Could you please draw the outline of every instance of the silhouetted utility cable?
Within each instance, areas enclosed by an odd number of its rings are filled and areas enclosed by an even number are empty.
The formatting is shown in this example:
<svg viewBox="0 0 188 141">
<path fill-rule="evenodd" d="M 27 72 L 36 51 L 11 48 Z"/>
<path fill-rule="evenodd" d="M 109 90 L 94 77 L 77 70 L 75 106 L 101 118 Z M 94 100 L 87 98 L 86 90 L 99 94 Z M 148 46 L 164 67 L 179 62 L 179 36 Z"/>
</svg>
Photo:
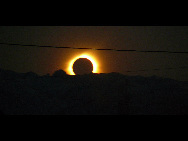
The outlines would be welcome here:
<svg viewBox="0 0 188 141">
<path fill-rule="evenodd" d="M 172 53 L 183 54 L 187 54 L 188 52 L 187 52 L 181 51 L 183 52 L 177 51 L 161 51 L 157 50 L 159 51 L 147 50 L 129 50 L 113 49 L 106 49 L 102 48 L 104 49 L 89 48 L 85 48 L 69 47 L 64 47 L 58 46 L 60 47 L 56 46 L 48 46 L 32 45 L 17 44 L 9 43 L 0 43 L 0 45 L 4 45 L 15 46 L 22 46 L 35 47 L 48 48 L 52 48 L 67 49 L 83 49 L 81 50 L 86 49 L 91 50 L 106 51 L 111 51 L 126 52 L 136 52 L 151 53 Z"/>
<path fill-rule="evenodd" d="M 181 69 L 188 69 L 188 66 L 181 66 L 183 67 L 170 68 L 166 68 L 158 69 L 160 68 L 151 69 L 137 70 L 130 70 L 124 72 L 138 72 L 151 71 L 161 71 L 168 70 Z"/>
</svg>

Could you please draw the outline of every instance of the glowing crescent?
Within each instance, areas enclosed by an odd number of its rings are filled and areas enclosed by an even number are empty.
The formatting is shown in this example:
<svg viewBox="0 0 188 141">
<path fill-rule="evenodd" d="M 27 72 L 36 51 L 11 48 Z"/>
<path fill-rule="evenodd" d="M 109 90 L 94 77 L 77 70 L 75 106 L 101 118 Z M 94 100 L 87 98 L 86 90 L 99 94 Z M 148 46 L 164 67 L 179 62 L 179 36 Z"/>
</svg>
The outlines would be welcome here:
<svg viewBox="0 0 188 141">
<path fill-rule="evenodd" d="M 78 56 L 77 56 L 69 62 L 69 64 L 68 69 L 67 69 L 69 74 L 71 75 L 75 75 L 75 73 L 73 71 L 73 65 L 76 60 L 80 58 L 86 58 L 91 61 L 91 62 L 93 65 L 93 71 L 91 72 L 96 73 L 97 73 L 97 69 L 98 71 L 97 66 L 98 68 L 97 62 L 93 59 L 94 58 L 89 55 L 83 54 Z"/>
</svg>

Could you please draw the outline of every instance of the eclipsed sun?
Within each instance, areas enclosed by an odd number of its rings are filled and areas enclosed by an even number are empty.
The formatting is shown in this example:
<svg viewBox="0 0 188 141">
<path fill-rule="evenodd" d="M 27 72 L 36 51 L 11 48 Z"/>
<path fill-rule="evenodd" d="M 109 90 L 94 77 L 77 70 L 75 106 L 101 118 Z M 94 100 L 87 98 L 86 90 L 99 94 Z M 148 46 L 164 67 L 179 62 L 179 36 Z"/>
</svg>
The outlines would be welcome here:
<svg viewBox="0 0 188 141">
<path fill-rule="evenodd" d="M 69 74 L 72 75 L 79 75 L 93 73 L 98 73 L 98 64 L 94 58 L 89 55 L 83 54 L 78 56 L 77 56 L 69 62 L 68 70 L 67 68 Z"/>
</svg>

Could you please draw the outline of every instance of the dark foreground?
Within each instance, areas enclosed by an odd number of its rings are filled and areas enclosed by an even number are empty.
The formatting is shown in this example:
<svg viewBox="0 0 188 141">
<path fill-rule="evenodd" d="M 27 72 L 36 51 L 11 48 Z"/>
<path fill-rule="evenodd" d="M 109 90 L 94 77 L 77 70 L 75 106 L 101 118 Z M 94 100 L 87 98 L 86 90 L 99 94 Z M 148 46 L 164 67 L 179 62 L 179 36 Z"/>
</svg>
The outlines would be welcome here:
<svg viewBox="0 0 188 141">
<path fill-rule="evenodd" d="M 18 73 L 0 69 L 0 114 L 3 115 L 97 115 L 169 115 L 188 115 L 188 83 L 156 77 L 126 76 L 118 73 L 100 74 L 94 74 L 75 76 L 70 76 L 61 72 L 57 73 L 52 76 L 47 75 L 43 76 L 39 76 L 34 73 Z"/>
</svg>

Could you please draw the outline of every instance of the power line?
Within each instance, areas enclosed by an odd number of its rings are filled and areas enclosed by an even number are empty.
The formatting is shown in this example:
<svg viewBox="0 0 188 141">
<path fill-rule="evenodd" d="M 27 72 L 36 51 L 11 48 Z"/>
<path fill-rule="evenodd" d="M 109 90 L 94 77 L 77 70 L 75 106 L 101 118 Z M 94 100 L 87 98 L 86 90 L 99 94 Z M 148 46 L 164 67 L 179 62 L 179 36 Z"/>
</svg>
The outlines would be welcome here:
<svg viewBox="0 0 188 141">
<path fill-rule="evenodd" d="M 168 70 L 181 69 L 188 69 L 188 66 L 181 66 L 183 67 L 169 68 L 164 68 L 160 69 L 158 68 L 152 69 L 148 69 L 134 70 L 135 71 L 131 70 L 126 71 L 124 72 L 129 72 L 127 73 L 132 72 L 139 72 L 152 71 L 161 71 Z"/>
<path fill-rule="evenodd" d="M 45 45 L 47 46 L 35 45 L 24 44 L 8 43 L 0 43 L 0 45 L 18 46 L 23 46 L 34 47 L 49 48 L 67 49 L 80 49 L 82 50 L 87 49 L 92 50 L 107 51 L 116 51 L 131 52 L 137 52 L 152 53 L 180 53 L 184 54 L 188 53 L 188 52 L 180 52 L 164 51 L 160 51 L 162 50 L 158 51 L 144 50 L 126 50 L 110 49 L 106 49 L 102 48 L 104 49 L 87 48 L 83 48 L 69 47 L 53 46 L 49 46 Z M 160 68 L 151 69 L 147 69 L 133 70 L 128 70 L 124 72 L 130 73 L 139 72 L 154 71 L 161 71 L 168 70 L 183 69 L 188 69 L 188 66 L 181 66 L 183 67 L 169 68 L 164 68 L 160 69 Z"/>
<path fill-rule="evenodd" d="M 66 49 L 76 49 L 87 50 L 85 49 L 91 50 L 106 51 L 111 51 L 126 52 L 135 52 L 150 53 L 169 53 L 184 54 L 188 54 L 188 52 L 182 51 L 183 52 L 179 51 L 171 51 L 157 50 L 158 51 L 154 50 L 156 51 L 152 50 L 126 50 L 122 49 L 124 50 L 116 49 L 108 49 L 104 48 L 100 49 L 94 48 L 83 48 L 71 47 L 55 46 L 48 46 L 34 45 L 24 44 L 8 43 L 0 43 L 0 45 L 4 45 L 15 46 L 21 46 L 36 47 L 47 48 L 51 48 Z"/>
</svg>

